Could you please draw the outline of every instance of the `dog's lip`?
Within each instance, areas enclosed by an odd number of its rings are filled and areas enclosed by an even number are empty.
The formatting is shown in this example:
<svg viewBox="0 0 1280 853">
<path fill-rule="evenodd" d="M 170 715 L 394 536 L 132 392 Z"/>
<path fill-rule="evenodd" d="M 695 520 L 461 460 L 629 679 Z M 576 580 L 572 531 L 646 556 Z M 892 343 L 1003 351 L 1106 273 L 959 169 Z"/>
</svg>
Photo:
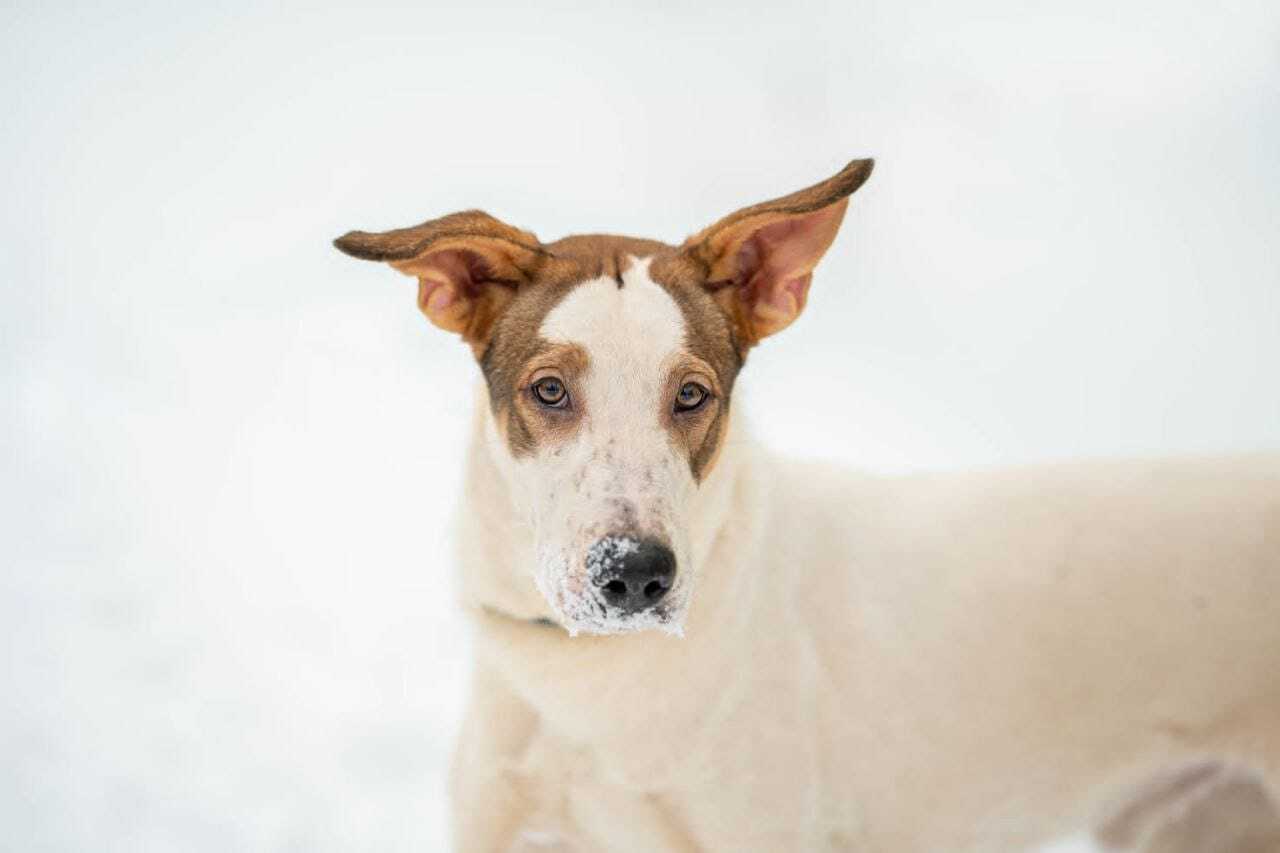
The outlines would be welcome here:
<svg viewBox="0 0 1280 853">
<path fill-rule="evenodd" d="M 641 634 L 652 631 L 680 638 L 685 636 L 683 621 L 665 610 L 660 616 L 655 610 L 633 616 L 608 620 L 591 620 L 566 623 L 563 627 L 572 638 L 582 634 L 602 637 Z"/>
<path fill-rule="evenodd" d="M 674 606 L 666 603 L 637 613 L 624 613 L 610 607 L 594 597 L 595 612 L 587 618 L 567 619 L 558 624 L 572 635 L 582 632 L 601 636 L 638 633 L 655 627 L 667 632 L 684 633 L 679 630 L 681 609 L 677 601 Z"/>
</svg>

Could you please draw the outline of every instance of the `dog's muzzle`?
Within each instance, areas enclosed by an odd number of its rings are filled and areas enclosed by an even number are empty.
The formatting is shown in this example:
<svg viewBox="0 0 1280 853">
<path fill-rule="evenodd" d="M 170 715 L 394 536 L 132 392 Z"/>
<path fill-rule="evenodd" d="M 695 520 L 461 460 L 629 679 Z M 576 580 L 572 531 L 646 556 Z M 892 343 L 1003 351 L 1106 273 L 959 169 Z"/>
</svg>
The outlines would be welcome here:
<svg viewBox="0 0 1280 853">
<path fill-rule="evenodd" d="M 638 540 L 627 536 L 606 536 L 589 549 L 587 563 L 589 578 L 606 604 L 626 615 L 640 614 L 655 607 L 671 588 L 675 578 L 676 558 L 671 548 L 653 539 Z"/>
</svg>

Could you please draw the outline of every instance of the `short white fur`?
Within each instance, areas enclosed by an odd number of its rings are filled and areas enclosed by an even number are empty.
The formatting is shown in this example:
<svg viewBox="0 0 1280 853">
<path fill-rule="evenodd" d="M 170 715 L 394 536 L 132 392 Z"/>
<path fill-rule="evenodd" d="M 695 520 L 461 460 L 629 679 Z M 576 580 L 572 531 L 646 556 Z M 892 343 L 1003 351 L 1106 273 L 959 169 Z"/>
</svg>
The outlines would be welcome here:
<svg viewBox="0 0 1280 853">
<path fill-rule="evenodd" d="M 682 312 L 669 294 L 648 276 L 649 259 L 634 259 L 620 282 L 610 277 L 589 280 L 575 287 L 545 318 L 538 334 L 550 343 L 579 345 L 587 354 L 588 370 L 576 385 L 569 385 L 570 398 L 582 421 L 575 437 L 562 445 L 541 450 L 531 458 L 507 460 L 509 478 L 528 511 L 536 539 L 535 582 L 569 632 L 620 633 L 655 627 L 679 635 L 690 592 L 688 535 L 683 525 L 688 501 L 697 487 L 685 459 L 673 444 L 660 416 L 669 407 L 667 375 L 684 347 L 686 327 Z M 590 558 L 593 546 L 606 537 L 647 537 L 668 543 L 676 555 L 677 573 L 673 586 L 660 607 L 638 614 L 625 614 L 606 603 L 590 580 Z"/>
</svg>

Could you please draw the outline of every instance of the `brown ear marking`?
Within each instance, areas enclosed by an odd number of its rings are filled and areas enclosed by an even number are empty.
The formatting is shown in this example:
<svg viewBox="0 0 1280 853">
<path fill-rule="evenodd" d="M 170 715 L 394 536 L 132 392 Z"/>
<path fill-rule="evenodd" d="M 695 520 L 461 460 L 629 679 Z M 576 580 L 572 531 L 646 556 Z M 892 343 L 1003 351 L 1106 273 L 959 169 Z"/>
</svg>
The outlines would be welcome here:
<svg viewBox="0 0 1280 853">
<path fill-rule="evenodd" d="M 334 246 L 344 253 L 360 259 L 379 261 L 401 261 L 414 259 L 428 250 L 433 244 L 443 240 L 463 240 L 472 239 L 495 240 L 510 244 L 512 248 L 536 254 L 549 254 L 532 233 L 515 228 L 480 210 L 469 210 L 451 214 L 410 227 L 381 232 L 350 231 L 333 241 Z"/>
<path fill-rule="evenodd" d="M 479 356 L 487 344 L 497 318 L 504 311 L 520 286 L 531 283 L 539 272 L 563 262 L 543 246 L 533 234 L 509 225 L 481 211 L 471 210 L 447 215 L 412 227 L 377 233 L 353 231 L 333 241 L 338 249 L 357 258 L 387 262 L 398 271 L 416 277 L 419 283 L 418 303 L 421 311 L 438 327 L 460 334 Z"/>
<path fill-rule="evenodd" d="M 834 239 L 843 218 L 849 196 L 864 184 L 873 170 L 873 159 L 854 160 L 837 174 L 801 191 L 738 210 L 684 241 L 680 253 L 703 270 L 705 285 L 734 323 L 740 344 L 745 348 L 789 325 L 799 314 L 805 303 L 812 271 Z"/>
<path fill-rule="evenodd" d="M 682 248 L 697 253 L 704 249 L 718 231 L 752 217 L 763 214 L 801 214 L 818 210 L 851 195 L 867 181 L 874 169 L 874 158 L 852 160 L 838 174 L 809 187 L 790 194 L 741 209 L 719 220 L 714 224 L 686 240 Z"/>
</svg>

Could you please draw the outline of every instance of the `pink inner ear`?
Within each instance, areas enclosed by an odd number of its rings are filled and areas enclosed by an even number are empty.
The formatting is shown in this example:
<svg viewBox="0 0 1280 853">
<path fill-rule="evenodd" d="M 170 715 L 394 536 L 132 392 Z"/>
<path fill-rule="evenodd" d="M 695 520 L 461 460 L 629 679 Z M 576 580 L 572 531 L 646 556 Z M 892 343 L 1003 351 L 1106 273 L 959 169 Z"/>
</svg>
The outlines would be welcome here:
<svg viewBox="0 0 1280 853">
<path fill-rule="evenodd" d="M 419 297 L 420 307 L 429 312 L 437 312 L 443 310 L 456 301 L 456 295 L 453 287 L 447 285 L 442 282 L 425 278 L 421 279 L 422 287 Z"/>
<path fill-rule="evenodd" d="M 740 298 L 753 305 L 765 304 L 784 314 L 793 314 L 803 306 L 811 278 L 810 271 L 829 245 L 843 213 L 843 205 L 834 205 L 812 213 L 791 217 L 765 226 L 756 231 L 740 246 L 736 259 L 736 282 L 741 284 Z"/>
<path fill-rule="evenodd" d="M 802 305 L 811 281 L 811 274 L 806 273 L 804 275 L 785 280 L 778 290 L 779 293 L 787 294 L 795 300 L 795 305 Z M 782 305 L 788 304 L 783 301 Z"/>
<path fill-rule="evenodd" d="M 446 249 L 428 255 L 416 262 L 412 269 L 420 278 L 419 302 L 421 309 L 435 315 L 461 302 L 474 300 L 479 298 L 485 286 L 493 282 L 508 284 L 494 279 L 487 262 L 478 254 L 464 249 Z"/>
<path fill-rule="evenodd" d="M 437 274 L 433 277 L 446 279 L 452 284 L 456 298 L 474 298 L 478 296 L 483 285 L 492 279 L 492 273 L 482 257 L 477 253 L 461 249 L 448 249 L 428 255 L 421 263 Z"/>
<path fill-rule="evenodd" d="M 770 279 L 765 271 L 762 271 L 740 290 L 742 298 L 755 308 L 766 306 L 772 308 L 777 315 L 795 315 L 804 304 L 812 275 L 808 273 L 802 275 L 784 279 Z"/>
<path fill-rule="evenodd" d="M 775 275 L 783 275 L 801 269 L 826 247 L 821 245 L 821 233 L 809 222 L 810 216 L 784 220 L 762 228 L 753 235 L 752 241 L 759 243 L 758 251 L 767 270 Z"/>
</svg>

